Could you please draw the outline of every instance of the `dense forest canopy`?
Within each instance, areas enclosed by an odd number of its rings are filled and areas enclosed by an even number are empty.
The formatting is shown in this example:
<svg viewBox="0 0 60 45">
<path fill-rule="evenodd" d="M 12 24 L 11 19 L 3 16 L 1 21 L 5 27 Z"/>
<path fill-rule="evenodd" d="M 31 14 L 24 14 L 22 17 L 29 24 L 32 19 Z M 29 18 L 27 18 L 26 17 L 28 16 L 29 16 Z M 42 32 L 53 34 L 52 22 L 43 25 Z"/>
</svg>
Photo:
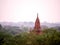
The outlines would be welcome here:
<svg viewBox="0 0 60 45">
<path fill-rule="evenodd" d="M 5 31 L 5 32 L 1 30 L 5 30 L 0 24 L 0 45 L 60 45 L 60 32 L 53 28 L 44 29 L 42 32 L 44 32 L 40 35 L 37 35 L 33 33 L 30 33 L 24 32 L 17 35 L 14 35 L 14 36 L 11 34 Z"/>
</svg>

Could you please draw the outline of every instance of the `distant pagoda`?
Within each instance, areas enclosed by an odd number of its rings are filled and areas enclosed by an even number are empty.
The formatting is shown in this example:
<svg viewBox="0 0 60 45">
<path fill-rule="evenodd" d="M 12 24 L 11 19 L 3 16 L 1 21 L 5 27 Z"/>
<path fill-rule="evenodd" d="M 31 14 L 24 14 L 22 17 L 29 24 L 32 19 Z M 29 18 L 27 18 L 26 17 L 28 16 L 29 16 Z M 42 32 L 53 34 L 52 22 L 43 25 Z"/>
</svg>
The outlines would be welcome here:
<svg viewBox="0 0 60 45">
<path fill-rule="evenodd" d="M 42 33 L 41 30 L 40 22 L 39 19 L 38 14 L 37 12 L 37 17 L 35 23 L 35 25 L 32 31 L 30 28 L 30 33 L 37 34 L 41 34 Z"/>
<path fill-rule="evenodd" d="M 36 34 L 40 34 L 41 30 L 40 22 L 39 19 L 38 14 L 37 12 L 37 17 L 35 22 L 34 31 Z"/>
</svg>

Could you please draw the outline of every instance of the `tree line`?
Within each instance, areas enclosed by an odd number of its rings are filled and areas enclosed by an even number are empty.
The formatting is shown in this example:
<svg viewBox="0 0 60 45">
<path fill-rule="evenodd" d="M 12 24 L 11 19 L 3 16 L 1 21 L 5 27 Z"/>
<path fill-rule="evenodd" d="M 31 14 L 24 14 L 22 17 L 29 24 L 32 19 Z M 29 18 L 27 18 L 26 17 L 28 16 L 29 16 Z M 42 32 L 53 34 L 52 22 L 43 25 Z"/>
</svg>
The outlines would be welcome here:
<svg viewBox="0 0 60 45">
<path fill-rule="evenodd" d="M 0 41 L 0 45 L 60 45 L 60 32 L 53 28 L 47 28 L 49 29 L 45 29 L 43 30 L 43 34 L 39 35 L 37 35 L 33 33 L 29 33 L 25 32 L 17 35 L 14 35 L 14 36 L 6 32 L 1 32 L 0 30 Z M 0 29 L 1 31 L 2 30 L 2 26 L 0 24 Z"/>
</svg>

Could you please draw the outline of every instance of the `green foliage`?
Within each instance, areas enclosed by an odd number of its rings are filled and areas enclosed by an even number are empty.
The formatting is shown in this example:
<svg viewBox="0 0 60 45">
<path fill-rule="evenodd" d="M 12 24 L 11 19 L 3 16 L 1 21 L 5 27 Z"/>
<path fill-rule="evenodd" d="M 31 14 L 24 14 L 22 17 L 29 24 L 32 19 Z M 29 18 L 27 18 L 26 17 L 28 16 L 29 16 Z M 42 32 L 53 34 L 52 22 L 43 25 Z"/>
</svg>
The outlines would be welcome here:
<svg viewBox="0 0 60 45">
<path fill-rule="evenodd" d="M 31 33 L 27 33 L 27 31 L 25 34 L 25 32 L 15 36 L 13 36 L 7 33 L 0 32 L 0 45 L 60 45 L 60 32 L 56 31 L 56 29 L 50 28 L 51 29 L 46 29 L 42 31 L 44 32 L 40 35 L 36 35 Z"/>
<path fill-rule="evenodd" d="M 2 25 L 0 23 L 0 31 L 2 29 Z"/>
<path fill-rule="evenodd" d="M 11 40 L 12 35 L 8 34 L 4 32 L 0 32 L 0 45 L 4 44 L 2 45 L 4 45 L 8 43 L 9 43 L 10 38 Z"/>
</svg>

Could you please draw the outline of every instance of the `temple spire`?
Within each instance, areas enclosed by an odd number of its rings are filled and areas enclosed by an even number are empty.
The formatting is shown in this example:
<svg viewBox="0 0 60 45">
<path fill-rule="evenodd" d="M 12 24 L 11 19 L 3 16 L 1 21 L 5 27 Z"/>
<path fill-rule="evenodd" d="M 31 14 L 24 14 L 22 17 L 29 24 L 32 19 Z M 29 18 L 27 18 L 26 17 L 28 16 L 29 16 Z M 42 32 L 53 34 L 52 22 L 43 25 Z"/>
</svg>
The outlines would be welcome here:
<svg viewBox="0 0 60 45">
<path fill-rule="evenodd" d="M 38 14 L 37 12 L 37 16 L 38 18 Z"/>
<path fill-rule="evenodd" d="M 34 30 L 37 32 L 35 33 L 40 33 L 41 29 L 40 22 L 38 15 L 38 12 L 37 14 L 37 18 L 36 18 Z"/>
</svg>

